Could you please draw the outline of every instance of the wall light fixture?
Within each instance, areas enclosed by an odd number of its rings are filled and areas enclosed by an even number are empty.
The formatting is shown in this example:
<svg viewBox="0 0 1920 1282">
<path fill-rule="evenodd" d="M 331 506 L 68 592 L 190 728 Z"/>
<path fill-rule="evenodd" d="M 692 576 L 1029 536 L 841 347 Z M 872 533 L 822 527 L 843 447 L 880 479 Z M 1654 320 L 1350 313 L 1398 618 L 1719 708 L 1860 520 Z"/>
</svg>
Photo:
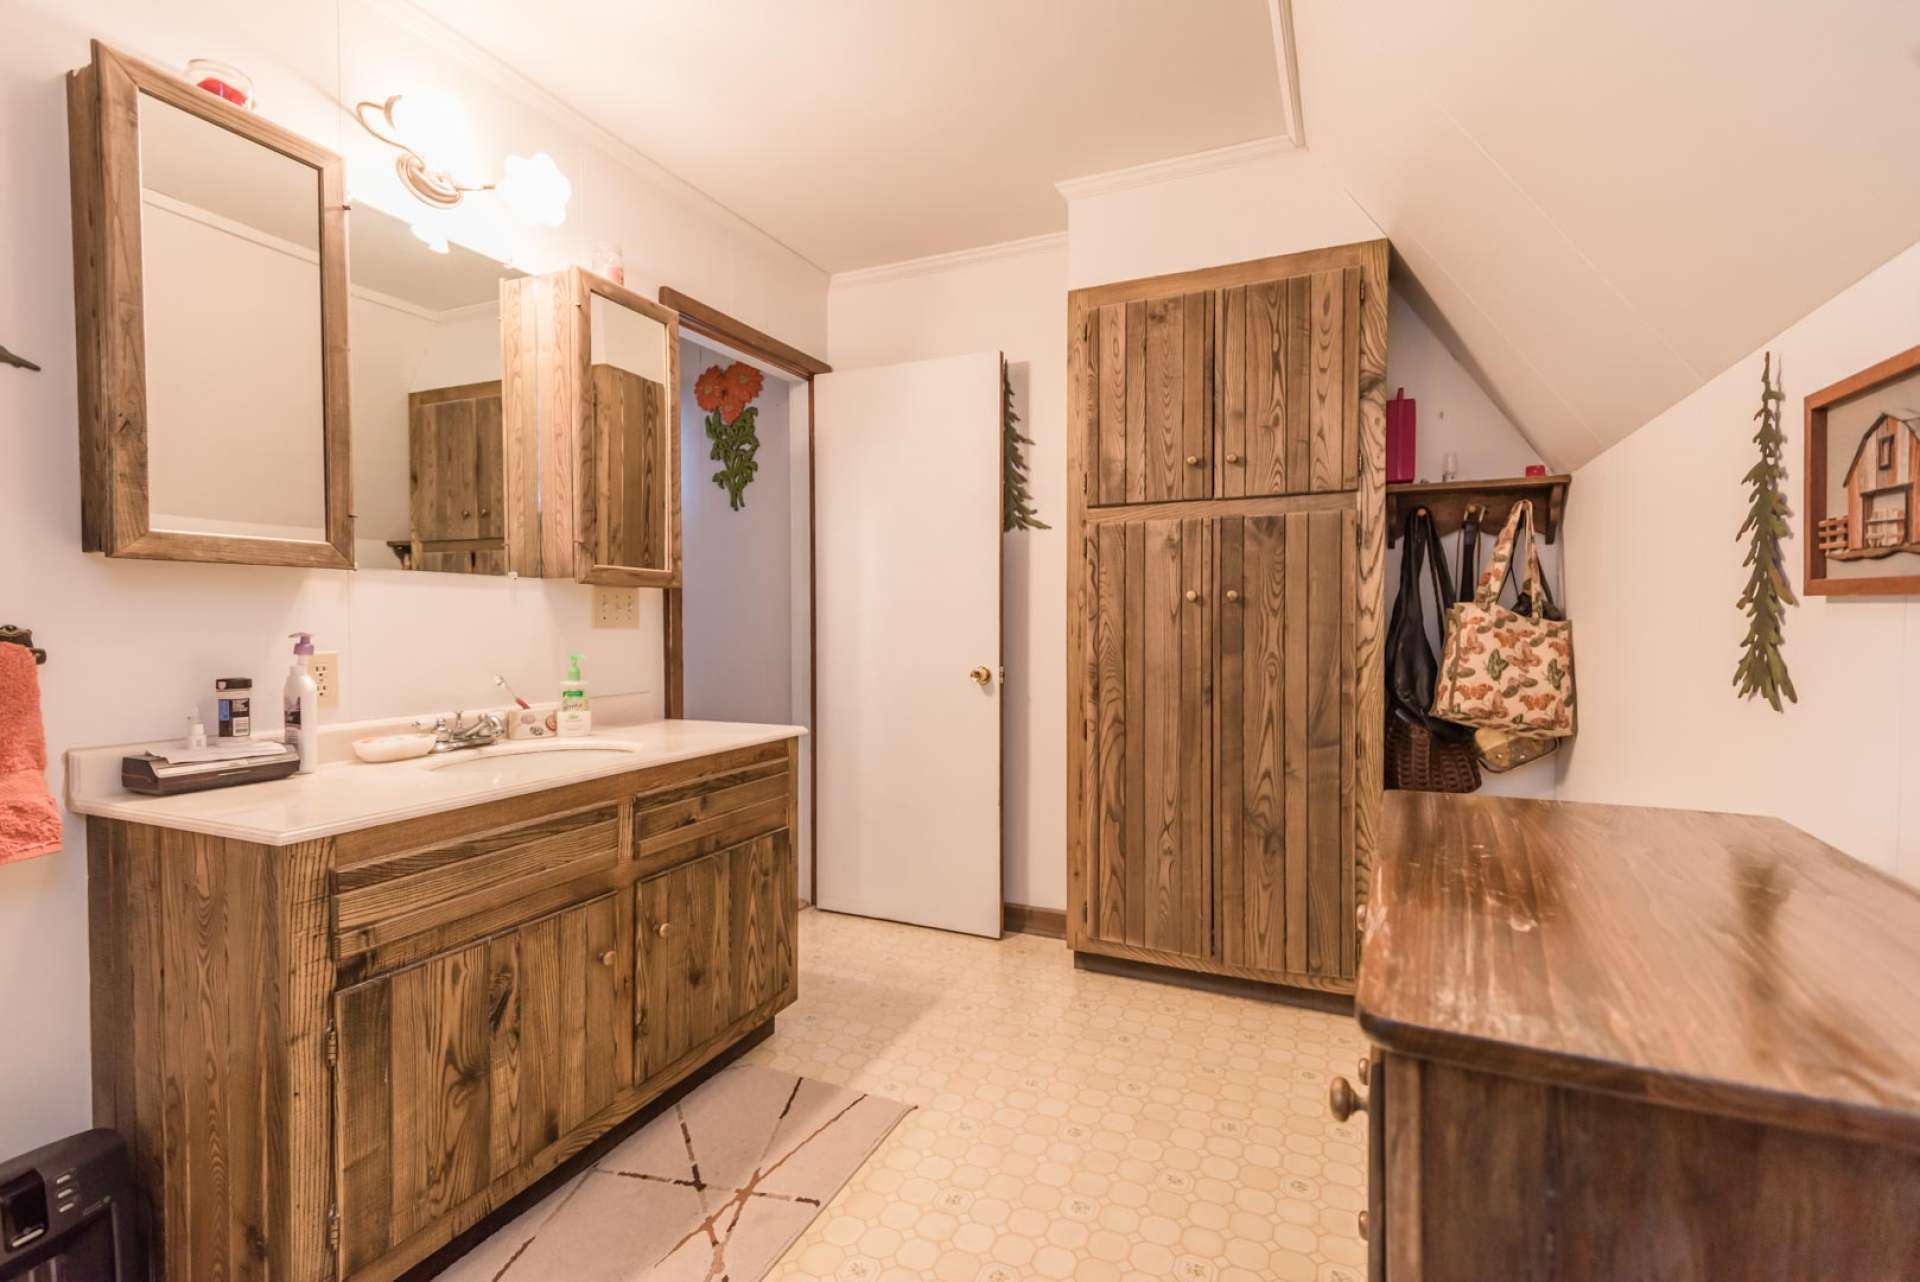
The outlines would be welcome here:
<svg viewBox="0 0 1920 1282">
<path fill-rule="evenodd" d="M 558 226 L 564 222 L 572 184 L 544 151 L 529 158 L 510 155 L 504 159 L 500 178 L 488 183 L 472 181 L 472 157 L 476 150 L 470 127 L 456 102 L 437 95 L 395 95 L 382 102 L 362 101 L 355 106 L 356 119 L 372 136 L 400 151 L 394 166 L 405 187 L 420 201 L 441 210 L 458 206 L 469 192 L 494 191 L 517 219 L 530 224 Z"/>
</svg>

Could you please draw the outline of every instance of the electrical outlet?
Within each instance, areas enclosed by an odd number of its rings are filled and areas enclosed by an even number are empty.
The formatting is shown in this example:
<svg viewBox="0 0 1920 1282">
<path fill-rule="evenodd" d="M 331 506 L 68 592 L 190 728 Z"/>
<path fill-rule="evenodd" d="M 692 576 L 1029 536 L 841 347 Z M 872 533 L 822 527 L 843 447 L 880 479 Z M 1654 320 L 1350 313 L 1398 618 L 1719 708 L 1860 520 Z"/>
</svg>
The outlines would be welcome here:
<svg viewBox="0 0 1920 1282">
<path fill-rule="evenodd" d="M 336 709 L 339 705 L 340 693 L 339 668 L 339 656 L 337 652 L 317 652 L 309 657 L 308 670 L 317 687 L 317 707 L 322 710 Z"/>
<path fill-rule="evenodd" d="M 633 587 L 597 586 L 592 588 L 593 628 L 635 629 L 639 627 L 638 589 Z"/>
</svg>

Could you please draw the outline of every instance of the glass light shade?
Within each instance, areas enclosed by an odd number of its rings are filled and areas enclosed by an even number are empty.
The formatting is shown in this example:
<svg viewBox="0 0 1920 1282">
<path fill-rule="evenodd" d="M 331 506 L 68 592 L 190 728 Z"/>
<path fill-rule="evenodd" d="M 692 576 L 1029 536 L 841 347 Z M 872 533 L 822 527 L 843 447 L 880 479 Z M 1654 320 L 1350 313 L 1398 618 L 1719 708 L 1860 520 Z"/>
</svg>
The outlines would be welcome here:
<svg viewBox="0 0 1920 1282">
<path fill-rule="evenodd" d="M 471 126 L 458 101 L 445 94 L 428 91 L 401 95 L 392 107 L 393 127 L 406 146 L 418 154 L 429 168 L 451 176 L 463 185 L 477 185 L 477 147 Z"/>
<path fill-rule="evenodd" d="M 563 225 L 572 189 L 571 184 L 549 155 L 543 152 L 528 158 L 509 156 L 504 161 L 503 174 L 496 186 L 497 193 L 515 217 L 528 224 L 554 226 Z"/>
</svg>

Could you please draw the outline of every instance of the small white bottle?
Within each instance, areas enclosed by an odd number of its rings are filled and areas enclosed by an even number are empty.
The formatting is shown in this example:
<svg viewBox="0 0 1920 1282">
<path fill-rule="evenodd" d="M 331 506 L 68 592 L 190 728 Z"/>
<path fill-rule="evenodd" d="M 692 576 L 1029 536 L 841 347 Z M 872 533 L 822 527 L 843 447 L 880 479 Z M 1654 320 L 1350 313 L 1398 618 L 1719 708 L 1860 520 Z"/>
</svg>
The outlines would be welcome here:
<svg viewBox="0 0 1920 1282">
<path fill-rule="evenodd" d="M 284 743 L 297 749 L 300 755 L 299 774 L 313 773 L 318 767 L 317 734 L 317 686 L 309 670 L 309 661 L 314 651 L 311 635 L 303 631 L 288 635 L 297 642 L 294 648 L 295 658 L 284 687 Z"/>
<path fill-rule="evenodd" d="M 569 670 L 561 684 L 559 709 L 557 715 L 557 736 L 561 738 L 584 737 L 591 733 L 591 719 L 586 684 L 580 672 L 581 655 L 572 654 Z"/>
</svg>

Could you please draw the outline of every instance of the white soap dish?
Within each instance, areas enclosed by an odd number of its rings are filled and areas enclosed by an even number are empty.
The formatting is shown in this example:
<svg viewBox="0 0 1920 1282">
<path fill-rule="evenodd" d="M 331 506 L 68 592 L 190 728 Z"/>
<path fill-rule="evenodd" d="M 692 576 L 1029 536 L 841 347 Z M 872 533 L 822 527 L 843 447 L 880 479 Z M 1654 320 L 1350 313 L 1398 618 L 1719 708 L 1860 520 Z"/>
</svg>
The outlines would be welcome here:
<svg viewBox="0 0 1920 1282">
<path fill-rule="evenodd" d="M 430 754 L 435 744 L 435 735 L 410 732 L 366 737 L 352 741 L 353 752 L 361 761 L 369 763 L 384 763 L 418 758 Z"/>
</svg>

